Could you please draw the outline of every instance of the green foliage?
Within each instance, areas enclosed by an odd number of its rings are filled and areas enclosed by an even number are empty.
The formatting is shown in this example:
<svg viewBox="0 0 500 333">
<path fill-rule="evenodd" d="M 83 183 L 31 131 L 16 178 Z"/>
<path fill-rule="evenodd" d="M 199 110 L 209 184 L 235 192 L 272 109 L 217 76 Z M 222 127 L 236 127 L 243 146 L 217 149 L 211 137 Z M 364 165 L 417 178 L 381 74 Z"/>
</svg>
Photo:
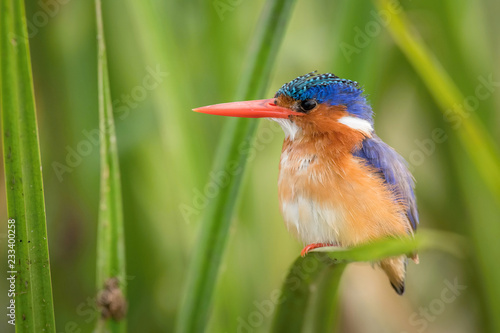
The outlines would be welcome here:
<svg viewBox="0 0 500 333">
<path fill-rule="evenodd" d="M 459 119 L 457 126 L 458 136 L 463 146 L 471 158 L 484 180 L 500 203 L 500 157 L 498 148 L 492 138 L 475 113 L 468 112 L 458 106 L 465 103 L 463 96 L 451 78 L 444 70 L 442 66 L 431 52 L 415 34 L 403 13 L 399 13 L 389 16 L 390 23 L 388 27 L 395 40 L 428 88 L 429 92 L 434 98 L 447 118 L 455 122 Z M 384 10 L 388 13 L 395 12 L 391 8 L 392 2 L 388 0 L 377 0 L 380 10 Z"/>
<path fill-rule="evenodd" d="M 23 1 L 1 0 L 0 5 L 0 59 L 2 130 L 3 152 L 8 217 L 16 222 L 9 224 L 9 233 L 15 232 L 15 243 L 9 242 L 9 267 L 9 277 L 15 276 L 15 311 L 16 332 L 55 332 L 55 326 L 49 258 L 43 186 L 33 86 L 24 5 Z"/>
<path fill-rule="evenodd" d="M 484 196 L 492 196 L 498 206 L 500 202 L 500 155 L 497 145 L 477 114 L 467 109 L 467 101 L 451 78 L 438 61 L 435 56 L 416 35 L 404 13 L 397 13 L 390 17 L 391 22 L 388 27 L 394 39 L 422 79 L 444 115 L 454 123 L 453 128 L 455 128 L 462 147 L 467 153 L 479 176 L 491 193 Z M 500 248 L 485 240 L 492 234 L 500 235 L 500 224 L 491 222 L 488 218 L 478 218 L 475 223 L 471 223 L 470 228 L 475 237 L 475 250 L 478 255 L 479 266 L 484 287 L 488 292 L 483 295 L 490 309 L 500 309 L 500 286 L 497 282 L 500 278 L 500 268 L 490 263 L 500 256 Z M 486 324 L 495 332 L 500 331 L 500 318 L 490 311 Z M 390 12 L 391 1 L 385 0 L 380 0 L 376 2 L 380 9 Z M 464 173 L 458 181 L 466 186 L 468 176 Z M 458 155 L 455 160 L 460 161 Z M 475 206 L 471 210 L 478 210 Z M 478 94 L 477 87 L 474 93 Z M 480 212 L 474 215 L 479 216 Z"/>
<path fill-rule="evenodd" d="M 439 250 L 444 251 L 459 258 L 465 258 L 468 254 L 466 241 L 460 236 L 437 231 L 421 230 L 416 237 L 383 239 L 351 248 L 326 247 L 312 250 L 319 253 L 312 253 L 304 257 L 300 257 L 295 260 L 284 283 L 280 294 L 271 332 L 334 332 L 337 327 L 336 321 L 339 309 L 338 298 L 338 293 L 341 277 L 347 263 L 356 262 L 376 262 L 382 259 L 402 255 L 410 255 L 418 251 L 431 250 Z"/>
<path fill-rule="evenodd" d="M 231 175 L 227 185 L 220 188 L 218 195 L 210 202 L 201 222 L 202 226 L 190 269 L 186 290 L 185 302 L 181 308 L 178 321 L 177 332 L 199 332 L 203 331 L 209 316 L 213 292 L 226 245 L 230 225 L 237 200 L 247 158 L 247 154 L 241 152 L 241 142 L 252 142 L 258 122 L 240 118 L 228 120 L 223 130 L 223 135 L 220 141 L 213 171 L 217 173 L 227 169 L 230 164 L 240 166 L 235 174 Z M 273 64 L 295 0 L 269 0 L 266 5 L 260 23 L 259 31 L 256 35 L 249 64 L 242 79 L 242 84 L 236 99 L 256 99 L 262 96 L 268 82 L 271 69 Z"/>
<path fill-rule="evenodd" d="M 98 81 L 100 140 L 101 174 L 101 186 L 99 210 L 97 252 L 97 289 L 100 293 L 99 302 L 108 292 L 121 293 L 121 300 L 114 297 L 112 305 L 105 301 L 104 307 L 120 307 L 120 314 L 111 313 L 108 318 L 102 317 L 97 324 L 97 332 L 126 332 L 126 322 L 123 318 L 122 308 L 126 307 L 125 302 L 126 288 L 125 253 L 121 186 L 117 147 L 112 105 L 110 91 L 108 72 L 106 47 L 104 33 L 101 4 L 101 0 L 95 0 L 96 10 L 98 54 Z M 118 285 L 109 281 L 113 279 L 117 279 Z"/>
<path fill-rule="evenodd" d="M 499 255 L 498 155 L 496 145 L 500 140 L 498 110 L 500 103 L 498 66 L 494 65 L 499 56 L 499 1 L 492 0 L 399 1 L 399 12 L 387 12 L 387 1 L 301 1 L 282 11 L 281 20 L 270 22 L 287 31 L 267 36 L 283 40 L 276 54 L 278 43 L 268 40 L 269 54 L 256 59 L 266 26 L 259 18 L 265 1 L 218 1 L 110 0 L 102 3 L 106 34 L 108 83 L 110 91 L 100 90 L 108 105 L 105 115 L 111 121 L 109 103 L 113 107 L 121 177 L 119 182 L 110 177 L 110 193 L 121 193 L 127 269 L 128 330 L 132 332 L 174 332 L 177 319 L 200 308 L 200 327 L 209 332 L 270 331 L 274 315 L 295 308 L 273 303 L 266 312 L 259 305 L 270 305 L 300 250 L 300 244 L 288 234 L 278 208 L 277 187 L 279 157 L 283 136 L 280 127 L 268 121 L 226 119 L 193 113 L 192 107 L 252 98 L 270 98 L 282 84 L 309 71 L 330 72 L 357 81 L 364 87 L 376 115 L 374 124 L 378 135 L 407 159 L 414 175 L 421 220 L 415 243 L 419 247 L 420 265 L 409 264 L 405 296 L 395 295 L 383 274 L 363 263 L 326 265 L 309 286 L 324 292 L 307 294 L 307 312 L 290 319 L 301 323 L 303 331 L 322 332 L 347 327 L 362 331 L 445 331 L 497 332 L 500 304 L 497 283 L 500 277 L 495 260 Z M 26 31 L 15 45 L 7 34 L 19 17 L 15 13 L 23 3 L 1 0 L 2 138 L 4 147 L 12 147 L 12 154 L 4 154 L 0 172 L 24 178 L 23 169 L 40 170 L 40 164 L 22 162 L 21 141 L 22 118 L 6 111 L 5 105 L 12 104 L 15 114 L 22 113 L 23 93 L 31 94 L 31 81 L 16 77 L 29 40 L 41 151 L 57 332 L 91 332 L 99 315 L 95 308 L 96 285 L 101 290 L 106 277 L 95 276 L 96 249 L 112 257 L 119 272 L 119 249 L 111 239 L 104 250 L 101 236 L 95 237 L 100 206 L 99 125 L 96 49 L 95 6 L 93 1 L 26 1 Z M 430 321 L 422 320 L 418 311 L 439 303 L 446 281 L 456 281 L 467 288 Z M 10 185 L 8 176 L 0 188 L 0 221 L 8 221 L 14 202 L 25 202 L 19 187 Z M 362 260 L 387 255 L 376 247 L 336 251 L 337 260 Z M 242 152 L 235 161 L 235 169 L 247 164 L 227 187 L 223 169 L 235 148 Z M 7 222 L 0 223 L 0 258 L 6 258 L 5 234 Z M 382 246 L 393 254 L 400 250 L 398 241 L 390 240 Z M 28 294 L 18 294 L 18 306 L 30 306 L 32 300 Z M 118 175 L 117 158 L 109 158 L 110 174 Z M 17 254 L 26 257 L 30 248 L 24 244 L 27 230 Z M 0 332 L 13 329 L 6 321 L 0 321 Z M 119 219 L 119 200 L 110 207 Z M 181 303 L 186 291 L 191 293 L 192 301 Z M 34 326 L 33 316 L 27 316 L 23 324 Z M 0 278 L 0 290 L 6 290 L 6 278 Z M 459 109 L 472 112 L 465 118 Z M 196 289 L 185 289 L 203 280 Z M 22 168 L 10 168 L 19 160 Z M 198 262 L 201 273 L 192 272 Z M 21 51 L 13 55 L 4 48 Z M 362 305 L 364 313 L 355 313 Z"/>
<path fill-rule="evenodd" d="M 277 309 L 275 313 L 271 332 L 304 332 L 308 331 L 321 332 L 332 332 L 336 327 L 335 323 L 338 288 L 340 279 L 346 264 L 336 264 L 325 254 L 318 254 L 315 253 L 302 257 L 297 258 L 290 269 L 289 273 L 282 288 Z M 306 323 L 308 309 L 312 314 L 310 324 Z M 309 326 L 312 327 L 310 331 L 304 328 Z"/>
</svg>

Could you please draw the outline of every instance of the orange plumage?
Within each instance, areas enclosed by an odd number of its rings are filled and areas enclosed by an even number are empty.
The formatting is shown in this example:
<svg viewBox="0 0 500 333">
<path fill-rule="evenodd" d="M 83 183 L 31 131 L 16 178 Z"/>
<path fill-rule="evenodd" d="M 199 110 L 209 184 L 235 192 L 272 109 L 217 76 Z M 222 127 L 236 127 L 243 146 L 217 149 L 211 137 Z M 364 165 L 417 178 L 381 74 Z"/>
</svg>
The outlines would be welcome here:
<svg viewBox="0 0 500 333">
<path fill-rule="evenodd" d="M 303 256 L 312 249 L 330 244 L 348 247 L 390 236 L 401 236 L 412 235 L 418 223 L 418 218 L 413 179 L 403 159 L 391 148 L 376 136 L 373 127 L 372 111 L 357 82 L 343 79 L 329 73 L 320 75 L 310 73 L 299 77 L 284 85 L 275 95 L 275 99 L 222 104 L 196 109 L 201 112 L 221 115 L 270 118 L 281 125 L 286 135 L 281 155 L 278 185 L 281 210 L 287 229 L 306 245 L 302 252 Z M 398 295 L 404 292 L 406 265 L 406 255 L 382 260 L 379 265 L 386 273 Z"/>
<path fill-rule="evenodd" d="M 281 210 L 288 230 L 305 244 L 318 243 L 334 243 L 346 247 L 356 245 L 389 236 L 406 236 L 412 230 L 405 215 L 406 208 L 404 203 L 395 201 L 389 189 L 381 178 L 358 158 L 354 157 L 351 153 L 355 146 L 360 144 L 369 133 L 358 131 L 336 121 L 348 114 L 339 107 L 320 105 L 306 117 L 292 116 L 291 121 L 295 121 L 301 130 L 292 140 L 288 137 L 284 141 L 280 163 L 280 171 L 278 185 Z M 385 270 L 393 284 L 400 285 L 404 279 L 404 261 L 388 259 L 381 263 L 381 267 Z M 289 101 L 281 97 L 277 99 L 276 105 L 286 106 Z"/>
</svg>

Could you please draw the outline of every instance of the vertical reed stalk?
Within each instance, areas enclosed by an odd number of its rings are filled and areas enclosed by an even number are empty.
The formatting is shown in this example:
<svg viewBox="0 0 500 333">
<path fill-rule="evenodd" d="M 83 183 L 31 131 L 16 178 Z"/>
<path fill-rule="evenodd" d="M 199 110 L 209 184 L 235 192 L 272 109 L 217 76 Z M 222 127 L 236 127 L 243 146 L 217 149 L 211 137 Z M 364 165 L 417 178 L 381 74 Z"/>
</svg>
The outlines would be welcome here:
<svg viewBox="0 0 500 333">
<path fill-rule="evenodd" d="M 97 41 L 98 45 L 98 86 L 100 141 L 101 175 L 101 182 L 98 224 L 97 253 L 97 276 L 98 304 L 101 310 L 101 317 L 97 324 L 97 332 L 126 332 L 126 322 L 125 318 L 127 309 L 126 294 L 125 252 L 122 201 L 118 155 L 112 105 L 111 101 L 106 48 L 104 33 L 101 0 L 96 0 Z"/>
<path fill-rule="evenodd" d="M 178 317 L 177 332 L 201 332 L 205 330 L 212 302 L 213 291 L 215 287 L 220 266 L 226 246 L 229 228 L 232 220 L 247 159 L 247 155 L 241 153 L 238 148 L 242 142 L 252 142 L 258 124 L 257 120 L 240 119 L 227 119 L 220 142 L 213 169 L 215 173 L 226 170 L 231 166 L 237 166 L 237 171 L 229 180 L 227 185 L 220 188 L 218 195 L 210 202 L 202 219 L 202 224 L 194 255 L 190 267 L 187 285 L 185 291 L 185 298 Z M 259 24 L 259 28 L 251 49 L 251 56 L 248 67 L 244 73 L 241 86 L 238 91 L 237 99 L 251 99 L 262 98 L 265 92 L 273 64 L 295 1 L 291 0 L 268 0 L 266 4 Z"/>
<path fill-rule="evenodd" d="M 15 277 L 15 295 L 9 300 L 15 307 L 15 316 L 16 332 L 55 332 L 55 324 L 48 245 L 41 162 L 29 47 L 24 5 L 24 1 L 0 0 L 0 59 L 2 128 L 3 152 L 7 198 L 8 228 L 8 267 L 10 277 Z M 9 315 L 9 321 L 14 318 Z"/>
</svg>

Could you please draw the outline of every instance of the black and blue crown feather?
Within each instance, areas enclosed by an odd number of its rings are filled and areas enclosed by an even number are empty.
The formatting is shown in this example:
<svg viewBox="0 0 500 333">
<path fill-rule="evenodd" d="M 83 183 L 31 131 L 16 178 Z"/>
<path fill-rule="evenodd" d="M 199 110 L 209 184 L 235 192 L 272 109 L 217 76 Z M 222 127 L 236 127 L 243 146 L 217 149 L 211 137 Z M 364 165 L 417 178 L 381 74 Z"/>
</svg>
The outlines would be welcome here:
<svg viewBox="0 0 500 333">
<path fill-rule="evenodd" d="M 360 118 L 367 120 L 371 122 L 373 113 L 363 94 L 363 90 L 356 81 L 341 78 L 331 73 L 319 74 L 312 72 L 301 76 L 283 85 L 274 96 L 277 97 L 283 95 L 288 96 L 296 100 L 302 101 L 308 99 L 314 99 L 319 103 L 326 103 L 330 105 L 342 105 L 346 106 L 348 112 Z"/>
</svg>

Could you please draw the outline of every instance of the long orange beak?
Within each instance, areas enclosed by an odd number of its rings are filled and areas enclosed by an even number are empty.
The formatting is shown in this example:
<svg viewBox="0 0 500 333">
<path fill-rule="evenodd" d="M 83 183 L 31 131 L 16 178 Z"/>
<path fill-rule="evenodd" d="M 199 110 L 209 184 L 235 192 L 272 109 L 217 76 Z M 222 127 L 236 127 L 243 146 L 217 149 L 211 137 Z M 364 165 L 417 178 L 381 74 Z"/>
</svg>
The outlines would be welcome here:
<svg viewBox="0 0 500 333">
<path fill-rule="evenodd" d="M 286 108 L 274 104 L 274 99 L 264 99 L 262 100 L 257 100 L 237 102 L 217 104 L 193 109 L 193 111 L 208 114 L 225 116 L 253 118 L 287 118 L 291 115 L 303 115 L 303 113 L 296 112 Z"/>
</svg>

